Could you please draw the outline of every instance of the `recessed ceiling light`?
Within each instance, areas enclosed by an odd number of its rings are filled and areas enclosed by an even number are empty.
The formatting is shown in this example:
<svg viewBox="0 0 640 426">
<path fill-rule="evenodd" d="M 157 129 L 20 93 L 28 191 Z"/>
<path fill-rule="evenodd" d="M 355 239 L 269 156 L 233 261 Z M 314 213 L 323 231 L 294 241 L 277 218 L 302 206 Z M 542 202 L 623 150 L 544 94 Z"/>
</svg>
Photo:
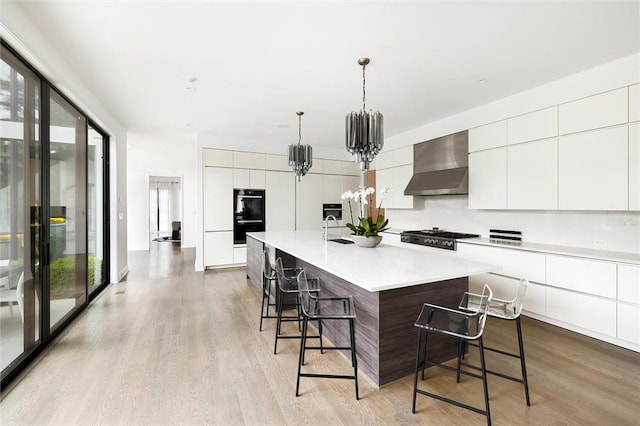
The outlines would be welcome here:
<svg viewBox="0 0 640 426">
<path fill-rule="evenodd" d="M 483 78 L 478 80 L 475 82 L 478 84 L 484 84 L 488 81 L 487 80 Z"/>
<path fill-rule="evenodd" d="M 288 124 L 279 124 L 275 126 L 278 128 L 281 129 L 286 129 L 290 127 Z"/>
</svg>

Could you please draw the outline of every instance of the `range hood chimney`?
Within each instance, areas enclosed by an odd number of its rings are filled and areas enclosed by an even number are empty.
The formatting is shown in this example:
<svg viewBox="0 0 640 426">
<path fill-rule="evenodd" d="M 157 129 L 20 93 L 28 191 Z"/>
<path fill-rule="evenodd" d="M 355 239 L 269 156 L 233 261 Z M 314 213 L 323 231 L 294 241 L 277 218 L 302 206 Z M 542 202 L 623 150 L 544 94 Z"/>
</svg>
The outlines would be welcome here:
<svg viewBox="0 0 640 426">
<path fill-rule="evenodd" d="M 414 145 L 414 174 L 404 191 L 404 195 L 439 195 L 468 194 L 468 132 L 467 130 L 420 143 Z"/>
</svg>

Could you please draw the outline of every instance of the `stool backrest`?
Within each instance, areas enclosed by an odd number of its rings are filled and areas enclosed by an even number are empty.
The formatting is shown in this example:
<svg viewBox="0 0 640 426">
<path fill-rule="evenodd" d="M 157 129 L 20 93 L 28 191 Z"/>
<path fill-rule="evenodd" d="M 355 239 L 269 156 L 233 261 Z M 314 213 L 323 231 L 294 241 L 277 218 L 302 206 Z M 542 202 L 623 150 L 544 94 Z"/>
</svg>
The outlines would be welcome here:
<svg viewBox="0 0 640 426">
<path fill-rule="evenodd" d="M 525 297 L 527 289 L 529 285 L 529 281 L 525 278 L 521 278 L 518 290 L 514 300 L 513 301 L 514 316 L 518 316 L 521 312 L 523 307 Z"/>
<path fill-rule="evenodd" d="M 279 288 L 283 291 L 288 291 L 296 290 L 297 286 L 296 281 L 296 277 L 288 276 L 285 272 L 285 268 L 283 267 L 282 258 L 278 257 L 275 264 L 276 276 Z M 293 270 L 289 269 L 288 271 L 290 272 Z"/>
<path fill-rule="evenodd" d="M 270 259 L 270 251 L 268 247 L 264 245 L 263 254 L 264 258 L 263 269 L 263 276 L 266 278 L 272 278 L 273 276 L 273 271 Z"/>
<path fill-rule="evenodd" d="M 493 297 L 493 293 L 489 286 L 485 284 L 477 307 L 476 316 L 469 318 L 469 339 L 477 339 L 482 335 L 486 321 L 489 305 Z"/>
<path fill-rule="evenodd" d="M 312 289 L 310 286 L 306 276 L 306 272 L 303 270 L 297 275 L 297 280 L 299 293 L 300 303 L 303 313 L 308 316 L 312 316 L 316 314 L 317 308 L 317 300 L 311 290 L 315 290 L 317 293 L 317 289 Z"/>
</svg>

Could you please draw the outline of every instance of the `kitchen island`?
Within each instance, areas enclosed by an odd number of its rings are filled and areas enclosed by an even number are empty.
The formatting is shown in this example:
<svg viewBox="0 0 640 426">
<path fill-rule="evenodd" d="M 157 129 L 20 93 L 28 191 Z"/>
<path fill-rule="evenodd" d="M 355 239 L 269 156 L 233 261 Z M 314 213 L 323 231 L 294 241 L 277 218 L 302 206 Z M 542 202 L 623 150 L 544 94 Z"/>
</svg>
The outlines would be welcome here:
<svg viewBox="0 0 640 426">
<path fill-rule="evenodd" d="M 320 232 L 271 231 L 247 234 L 247 274 L 256 286 L 261 287 L 262 246 L 266 245 L 275 250 L 275 257 L 281 257 L 285 267 L 305 268 L 308 277 L 320 277 L 322 295 L 353 295 L 356 307 L 356 337 L 357 353 L 360 370 L 380 386 L 410 374 L 415 366 L 415 347 L 417 340 L 417 333 L 413 324 L 425 302 L 456 308 L 468 286 L 468 276 L 498 271 L 500 267 L 488 264 L 457 259 L 454 252 L 443 251 L 430 253 L 382 244 L 375 248 L 362 248 L 352 244 L 342 244 L 324 240 Z M 447 339 L 430 339 L 430 357 L 441 361 L 455 357 L 458 345 Z M 323 323 L 324 336 L 335 345 L 345 345 L 348 334 L 339 324 Z"/>
</svg>

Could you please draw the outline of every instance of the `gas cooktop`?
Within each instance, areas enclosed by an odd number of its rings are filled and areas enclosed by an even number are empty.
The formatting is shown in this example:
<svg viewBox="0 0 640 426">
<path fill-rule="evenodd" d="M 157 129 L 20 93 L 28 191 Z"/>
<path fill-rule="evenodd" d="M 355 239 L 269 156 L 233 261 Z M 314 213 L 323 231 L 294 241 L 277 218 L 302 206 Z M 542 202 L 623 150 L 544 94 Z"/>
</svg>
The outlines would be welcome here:
<svg viewBox="0 0 640 426">
<path fill-rule="evenodd" d="M 456 250 L 456 239 L 480 237 L 476 234 L 460 233 L 441 230 L 437 228 L 432 229 L 409 231 L 405 231 L 401 233 L 401 241 L 404 242 L 451 250 Z"/>
</svg>

